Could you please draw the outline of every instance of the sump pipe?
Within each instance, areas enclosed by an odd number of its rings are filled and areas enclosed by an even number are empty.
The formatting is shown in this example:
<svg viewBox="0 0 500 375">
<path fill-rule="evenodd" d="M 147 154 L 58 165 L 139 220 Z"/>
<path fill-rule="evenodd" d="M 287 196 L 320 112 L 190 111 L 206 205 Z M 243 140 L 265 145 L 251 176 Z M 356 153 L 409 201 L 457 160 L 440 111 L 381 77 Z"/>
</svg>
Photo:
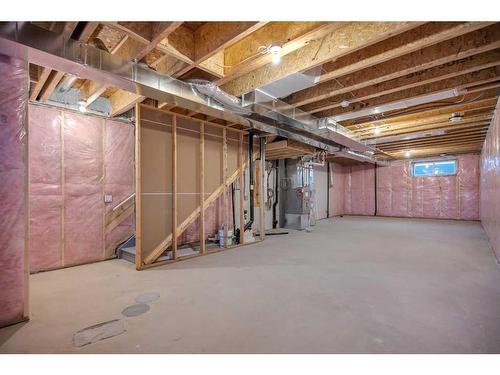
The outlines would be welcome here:
<svg viewBox="0 0 500 375">
<path fill-rule="evenodd" d="M 254 221 L 254 172 L 253 149 L 254 132 L 251 129 L 248 133 L 249 150 L 248 154 L 249 160 L 249 189 L 250 211 L 250 217 L 249 221 L 245 224 L 244 229 L 245 231 L 250 230 Z"/>
</svg>

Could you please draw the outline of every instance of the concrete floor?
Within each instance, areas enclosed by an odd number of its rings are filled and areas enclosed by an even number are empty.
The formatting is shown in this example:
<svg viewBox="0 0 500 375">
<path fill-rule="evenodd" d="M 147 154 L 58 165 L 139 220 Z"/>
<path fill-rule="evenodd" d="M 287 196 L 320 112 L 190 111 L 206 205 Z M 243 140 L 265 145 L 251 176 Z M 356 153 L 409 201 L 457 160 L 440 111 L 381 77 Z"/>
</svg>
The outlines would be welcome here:
<svg viewBox="0 0 500 375">
<path fill-rule="evenodd" d="M 500 353 L 500 271 L 482 228 L 478 222 L 467 222 L 362 217 L 346 217 L 319 221 L 313 233 L 294 232 L 286 236 L 269 237 L 262 243 L 140 272 L 134 271 L 132 264 L 121 259 L 33 275 L 31 279 L 32 321 L 0 330 L 0 352 L 63 353 L 413 353 Z M 73 345 L 73 334 L 87 326 L 119 318 L 126 328 L 126 333 L 79 348 Z M 151 303 L 149 311 L 137 317 L 125 317 L 120 314 L 139 294 L 157 291 L 161 299 Z"/>
</svg>

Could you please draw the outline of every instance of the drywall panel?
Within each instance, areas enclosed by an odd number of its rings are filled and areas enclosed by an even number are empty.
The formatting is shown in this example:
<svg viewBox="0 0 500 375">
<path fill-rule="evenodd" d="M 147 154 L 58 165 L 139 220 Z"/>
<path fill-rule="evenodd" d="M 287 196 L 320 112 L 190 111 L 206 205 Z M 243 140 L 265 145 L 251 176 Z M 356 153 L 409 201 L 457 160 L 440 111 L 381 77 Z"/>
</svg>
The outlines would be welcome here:
<svg viewBox="0 0 500 375">
<path fill-rule="evenodd" d="M 500 110 L 500 103 L 497 103 L 496 110 L 484 143 L 481 155 L 480 166 L 481 170 L 480 189 L 480 216 L 482 224 L 487 234 L 492 247 L 498 259 L 500 259 L 500 118 L 499 114 Z"/>
<path fill-rule="evenodd" d="M 26 122 L 28 99 L 28 78 L 27 63 L 1 54 L 0 56 L 0 195 L 0 327 L 19 322 L 27 318 L 28 312 L 28 268 L 26 240 L 27 234 L 26 200 L 27 184 L 27 164 L 26 153 L 27 149 Z"/>
</svg>

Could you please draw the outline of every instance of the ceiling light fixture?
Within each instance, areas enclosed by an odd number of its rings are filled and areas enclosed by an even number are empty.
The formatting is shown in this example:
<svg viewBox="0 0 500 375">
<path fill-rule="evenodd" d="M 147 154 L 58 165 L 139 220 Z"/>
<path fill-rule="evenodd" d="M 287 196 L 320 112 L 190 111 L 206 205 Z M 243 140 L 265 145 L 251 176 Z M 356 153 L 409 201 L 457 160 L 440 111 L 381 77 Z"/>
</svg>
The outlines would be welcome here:
<svg viewBox="0 0 500 375">
<path fill-rule="evenodd" d="M 405 152 L 405 157 L 409 158 L 411 156 L 411 152 L 412 151 L 408 150 L 406 151 Z"/>
<path fill-rule="evenodd" d="M 379 135 L 381 132 L 381 128 L 379 127 L 375 127 L 373 131 L 374 135 Z"/>
<path fill-rule="evenodd" d="M 350 104 L 351 103 L 347 100 L 342 100 L 340 104 L 341 106 L 341 107 L 345 108 L 349 106 Z"/>
<path fill-rule="evenodd" d="M 282 47 L 280 43 L 276 42 L 274 42 L 269 48 L 269 53 L 271 54 L 272 62 L 275 65 L 280 63 L 281 59 L 281 55 Z"/>
<path fill-rule="evenodd" d="M 86 101 L 80 100 L 82 101 L 78 101 L 78 110 L 83 113 L 87 112 L 87 105 L 88 105 Z"/>
<path fill-rule="evenodd" d="M 461 113 L 455 112 L 449 117 L 449 121 L 451 122 L 455 122 L 460 121 L 463 119 L 463 115 Z"/>
</svg>

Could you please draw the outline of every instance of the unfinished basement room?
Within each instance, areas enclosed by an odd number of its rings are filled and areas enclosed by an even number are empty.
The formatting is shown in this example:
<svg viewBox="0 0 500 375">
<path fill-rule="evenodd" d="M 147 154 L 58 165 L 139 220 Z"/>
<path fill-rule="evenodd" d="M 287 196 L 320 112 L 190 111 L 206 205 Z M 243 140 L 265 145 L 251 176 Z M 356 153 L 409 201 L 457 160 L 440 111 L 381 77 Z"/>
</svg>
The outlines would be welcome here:
<svg viewBox="0 0 500 375">
<path fill-rule="evenodd" d="M 483 20 L 421 21 L 416 20 L 246 21 L 228 20 L 120 21 L 104 21 L 0 21 L 0 350 L 2 354 L 443 354 L 500 354 L 500 22 Z"/>
</svg>

